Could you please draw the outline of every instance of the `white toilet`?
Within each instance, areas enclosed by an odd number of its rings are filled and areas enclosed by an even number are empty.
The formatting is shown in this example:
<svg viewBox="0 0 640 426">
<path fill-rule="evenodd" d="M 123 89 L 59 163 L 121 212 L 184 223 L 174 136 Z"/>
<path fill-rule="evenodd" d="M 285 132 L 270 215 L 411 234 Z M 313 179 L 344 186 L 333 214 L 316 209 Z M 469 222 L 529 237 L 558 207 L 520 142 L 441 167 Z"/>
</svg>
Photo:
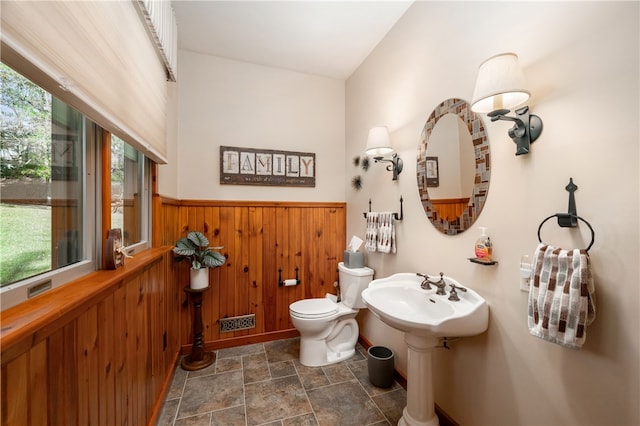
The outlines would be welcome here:
<svg viewBox="0 0 640 426">
<path fill-rule="evenodd" d="M 373 278 L 374 271 L 368 267 L 349 269 L 341 261 L 338 265 L 339 273 L 339 284 L 341 300 L 338 304 L 334 301 L 336 296 L 328 294 L 325 298 L 304 299 L 293 303 L 289 306 L 290 316 L 293 324 L 300 334 L 300 362 L 307 366 L 323 366 L 339 362 L 349 358 L 354 354 L 359 331 L 355 317 L 359 310 L 366 307 L 361 296 L 362 291 L 366 288 Z"/>
</svg>

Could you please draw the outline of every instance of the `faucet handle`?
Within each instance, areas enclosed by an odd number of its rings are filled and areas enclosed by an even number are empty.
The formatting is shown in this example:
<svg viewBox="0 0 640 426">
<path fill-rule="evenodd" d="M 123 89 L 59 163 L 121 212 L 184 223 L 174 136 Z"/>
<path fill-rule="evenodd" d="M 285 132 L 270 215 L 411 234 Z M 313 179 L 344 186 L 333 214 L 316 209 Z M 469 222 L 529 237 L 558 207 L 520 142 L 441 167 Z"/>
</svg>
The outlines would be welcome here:
<svg viewBox="0 0 640 426">
<path fill-rule="evenodd" d="M 430 283 L 428 279 L 428 275 L 426 274 L 416 273 L 416 275 L 422 277 L 423 279 L 421 286 L 422 289 L 431 289 L 431 287 Z"/>
<path fill-rule="evenodd" d="M 451 290 L 450 291 L 450 295 L 448 299 L 448 300 L 455 301 L 459 301 L 460 299 L 458 295 L 456 290 L 461 290 L 459 291 L 467 292 L 467 289 L 463 287 L 450 283 Z"/>
<path fill-rule="evenodd" d="M 467 292 L 467 289 L 461 286 L 456 285 L 452 283 L 449 283 L 450 287 L 451 287 L 452 291 L 458 289 L 456 290 L 460 290 L 464 292 Z"/>
</svg>

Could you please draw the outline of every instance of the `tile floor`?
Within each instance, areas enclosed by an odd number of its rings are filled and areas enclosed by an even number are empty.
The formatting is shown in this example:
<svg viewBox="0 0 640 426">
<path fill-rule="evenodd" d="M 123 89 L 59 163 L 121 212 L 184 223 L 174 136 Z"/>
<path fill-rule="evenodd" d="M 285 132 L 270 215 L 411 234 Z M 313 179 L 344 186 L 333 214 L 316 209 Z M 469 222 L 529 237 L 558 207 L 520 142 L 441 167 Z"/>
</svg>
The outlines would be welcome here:
<svg viewBox="0 0 640 426">
<path fill-rule="evenodd" d="M 189 372 L 177 367 L 157 426 L 209 425 L 232 426 L 250 426 L 254 425 L 275 426 L 311 425 L 325 426 L 338 425 L 371 426 L 396 425 L 406 404 L 406 391 L 396 383 L 389 389 L 377 388 L 369 383 L 366 350 L 358 344 L 355 356 L 344 362 L 323 367 L 306 367 L 298 362 L 299 338 L 295 338 L 218 350 L 216 362 L 209 367 L 199 371 Z"/>
</svg>

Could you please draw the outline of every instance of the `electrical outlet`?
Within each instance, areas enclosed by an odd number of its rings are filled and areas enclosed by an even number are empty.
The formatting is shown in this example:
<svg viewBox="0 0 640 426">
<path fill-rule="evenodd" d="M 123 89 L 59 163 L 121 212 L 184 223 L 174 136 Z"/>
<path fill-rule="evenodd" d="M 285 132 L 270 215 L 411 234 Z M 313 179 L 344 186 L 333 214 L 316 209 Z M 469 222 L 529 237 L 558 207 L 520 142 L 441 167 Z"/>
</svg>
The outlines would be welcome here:
<svg viewBox="0 0 640 426">
<path fill-rule="evenodd" d="M 528 255 L 522 255 L 520 262 L 520 282 L 519 286 L 520 290 L 524 292 L 528 292 L 529 291 L 531 276 L 532 278 L 533 266 L 531 263 Z"/>
<path fill-rule="evenodd" d="M 520 271 L 520 287 L 519 285 L 520 290 L 524 292 L 528 292 L 529 291 L 531 276 L 532 278 L 532 266 L 529 264 L 521 264 Z"/>
<path fill-rule="evenodd" d="M 526 278 L 521 278 L 520 283 L 520 290 L 524 292 L 529 292 L 530 282 L 530 280 Z"/>
</svg>

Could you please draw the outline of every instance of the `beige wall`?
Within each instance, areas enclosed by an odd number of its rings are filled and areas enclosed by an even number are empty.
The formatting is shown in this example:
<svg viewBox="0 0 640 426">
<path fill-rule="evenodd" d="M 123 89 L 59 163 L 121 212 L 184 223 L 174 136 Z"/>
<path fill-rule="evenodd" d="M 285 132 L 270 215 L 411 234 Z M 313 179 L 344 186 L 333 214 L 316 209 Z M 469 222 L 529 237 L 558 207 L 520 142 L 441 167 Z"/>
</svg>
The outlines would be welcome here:
<svg viewBox="0 0 640 426">
<path fill-rule="evenodd" d="M 481 293 L 490 304 L 490 324 L 488 333 L 454 343 L 451 351 L 437 350 L 434 370 L 436 403 L 463 425 L 639 424 L 640 379 L 639 218 L 639 2 L 574 2 L 416 2 L 348 81 L 346 88 L 346 159 L 363 153 L 367 132 L 372 125 L 388 125 L 398 152 L 405 161 L 405 169 L 396 183 L 380 164 L 363 173 L 347 162 L 345 182 L 348 206 L 348 234 L 364 235 L 365 225 L 362 214 L 370 197 L 376 210 L 396 210 L 400 194 L 405 198 L 405 220 L 397 225 L 398 255 L 369 254 L 367 260 L 379 278 L 400 271 L 436 273 L 442 271 Z M 506 133 L 511 124 L 486 121 L 492 150 L 492 179 L 487 203 L 476 225 L 488 226 L 498 266 L 487 267 L 467 262 L 479 233 L 475 228 L 456 237 L 443 236 L 428 222 L 420 206 L 415 175 L 415 162 L 421 129 L 433 108 L 445 98 L 456 97 L 471 100 L 478 65 L 486 58 L 506 50 L 518 53 L 533 93 L 530 106 L 544 120 L 544 131 L 528 156 L 515 157 L 515 146 Z M 568 196 L 564 188 L 571 176 L 579 187 L 576 196 L 578 214 L 592 223 L 597 237 L 590 253 L 597 287 L 597 316 L 582 350 L 567 349 L 530 336 L 527 329 L 527 294 L 518 290 L 518 269 L 521 254 L 532 254 L 537 244 L 537 228 L 542 219 L 554 213 L 566 211 Z M 398 366 L 406 372 L 406 348 L 401 334 L 390 329 L 365 311 L 360 314 L 361 333 L 375 344 L 389 345 L 397 351 Z M 558 228 L 550 220 L 543 233 L 553 243 L 568 248 L 583 246 L 591 235 Z M 348 180 L 358 172 L 364 175 L 362 191 L 351 190 Z"/>
<path fill-rule="evenodd" d="M 181 50 L 179 56 L 180 75 L 177 114 L 178 119 L 176 140 L 169 143 L 170 161 L 178 165 L 175 169 L 165 166 L 161 170 L 160 193 L 182 199 L 321 201 L 345 201 L 344 182 L 345 178 L 344 103 L 345 85 L 344 81 L 219 58 Z M 219 185 L 219 145 L 316 153 L 316 188 Z"/>
</svg>

